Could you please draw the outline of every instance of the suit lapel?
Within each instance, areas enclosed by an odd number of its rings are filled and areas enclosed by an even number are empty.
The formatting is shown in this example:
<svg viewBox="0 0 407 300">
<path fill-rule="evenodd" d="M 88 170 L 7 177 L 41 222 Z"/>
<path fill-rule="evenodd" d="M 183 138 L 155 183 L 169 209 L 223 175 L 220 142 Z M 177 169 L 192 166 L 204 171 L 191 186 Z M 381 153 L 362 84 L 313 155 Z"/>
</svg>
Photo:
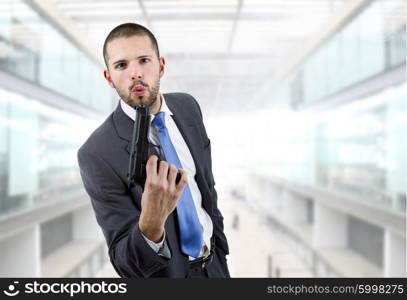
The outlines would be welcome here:
<svg viewBox="0 0 407 300">
<path fill-rule="evenodd" d="M 174 114 L 174 115 L 171 116 L 173 119 L 186 143 L 194 161 L 196 169 L 196 173 L 202 173 L 201 165 L 199 164 L 198 155 L 200 142 L 199 137 L 197 134 L 193 134 L 198 131 L 196 127 L 196 125 L 189 123 L 186 124 L 180 120 L 178 116 Z"/>
<path fill-rule="evenodd" d="M 127 152 L 130 154 L 132 137 L 134 125 L 134 121 L 127 116 L 122 109 L 119 100 L 119 103 L 116 109 L 113 114 L 113 119 L 116 131 L 119 137 L 125 141 L 125 147 L 124 147 Z"/>
<path fill-rule="evenodd" d="M 178 105 L 176 105 L 176 99 L 172 95 L 166 94 L 165 97 L 167 105 L 170 109 L 173 114 L 171 116 L 185 141 L 189 149 L 195 164 L 196 169 L 196 173 L 203 174 L 202 167 L 200 163 L 201 151 L 202 143 L 199 134 L 197 134 L 198 130 L 197 126 L 192 118 L 191 114 L 181 111 L 182 108 Z"/>
</svg>

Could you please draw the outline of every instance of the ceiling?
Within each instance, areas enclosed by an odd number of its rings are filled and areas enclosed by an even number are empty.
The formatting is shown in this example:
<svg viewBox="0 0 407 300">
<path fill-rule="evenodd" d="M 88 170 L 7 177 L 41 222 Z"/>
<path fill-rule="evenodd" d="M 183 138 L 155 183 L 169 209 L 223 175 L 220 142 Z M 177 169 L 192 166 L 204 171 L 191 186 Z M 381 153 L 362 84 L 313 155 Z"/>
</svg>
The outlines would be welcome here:
<svg viewBox="0 0 407 300">
<path fill-rule="evenodd" d="M 161 55 L 166 58 L 166 71 L 161 87 L 164 92 L 187 92 L 195 96 L 200 103 L 205 114 L 216 114 L 255 108 L 257 102 L 256 93 L 272 80 L 275 75 L 300 51 L 303 44 L 321 30 L 330 17 L 345 3 L 350 0 L 160 0 L 54 0 L 58 7 L 77 24 L 80 29 L 93 40 L 98 51 L 102 53 L 103 42 L 109 31 L 119 24 L 127 22 L 136 22 L 146 26 L 155 34 L 159 44 Z"/>
</svg>

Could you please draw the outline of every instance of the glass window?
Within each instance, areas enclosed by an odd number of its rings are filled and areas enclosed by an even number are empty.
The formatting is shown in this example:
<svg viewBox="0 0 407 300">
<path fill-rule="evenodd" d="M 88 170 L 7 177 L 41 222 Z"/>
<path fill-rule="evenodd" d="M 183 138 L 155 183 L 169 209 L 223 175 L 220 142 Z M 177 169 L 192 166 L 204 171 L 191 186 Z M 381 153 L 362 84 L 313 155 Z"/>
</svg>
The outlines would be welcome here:
<svg viewBox="0 0 407 300">
<path fill-rule="evenodd" d="M 37 113 L 32 109 L 32 102 L 14 94 L 13 101 L 9 103 L 9 113 L 8 118 L 10 123 L 9 132 L 8 171 L 8 196 L 12 198 L 18 198 L 26 202 L 30 202 L 34 200 L 34 195 L 38 192 L 37 167 L 37 157 L 38 147 L 37 143 L 38 125 Z"/>
<path fill-rule="evenodd" d="M 346 87 L 351 85 L 356 82 L 360 79 L 359 71 L 360 67 L 359 64 L 358 59 L 360 55 L 359 44 L 359 24 L 358 17 L 352 21 L 343 29 L 341 37 L 341 50 L 343 71 L 341 81 L 342 87 Z"/>
<path fill-rule="evenodd" d="M 0 1 L 0 40 L 4 42 L 5 40 L 9 40 L 10 38 L 11 25 L 12 11 L 12 2 L 14 1 L 8 0 L 3 0 L 5 1 Z M 2 53 L 1 49 L 0 53 Z"/>
<path fill-rule="evenodd" d="M 94 108 L 104 114 L 110 112 L 112 105 L 111 93 L 106 97 L 105 82 L 93 74 L 97 73 L 98 77 L 103 75 L 99 72 L 102 67 L 74 45 L 61 31 L 45 21 L 39 14 L 23 1 L 17 0 L 15 1 L 1 1 L 0 8 L 0 69 L 6 70 L 13 74 L 37 83 L 71 99 L 77 102 Z"/>
<path fill-rule="evenodd" d="M 89 88 L 90 78 L 90 71 L 92 67 L 92 66 L 89 61 L 88 57 L 81 53 L 78 58 L 79 75 L 78 86 L 78 99 L 81 103 L 85 105 L 89 105 L 90 99 L 90 95 L 89 97 L 90 92 L 91 92 Z"/>
<path fill-rule="evenodd" d="M 42 49 L 43 49 L 40 53 L 39 76 L 39 83 L 44 86 L 61 93 L 63 87 L 62 66 L 62 44 L 60 41 L 60 36 L 56 30 L 52 28 L 48 25 L 43 26 L 42 41 Z"/>
<path fill-rule="evenodd" d="M 382 15 L 380 5 L 380 3 L 375 2 L 360 14 L 360 54 L 359 58 L 361 67 L 360 66 L 361 78 L 363 79 L 381 72 L 385 66 L 385 60 L 383 28 Z"/>
<path fill-rule="evenodd" d="M 35 100 L 26 98 L 16 94 L 0 89 L 0 214 L 19 209 L 31 207 L 37 203 L 47 201 L 56 201 L 82 191 L 83 187 L 77 167 L 77 150 L 95 128 L 97 124 L 82 117 L 47 106 Z"/>
<path fill-rule="evenodd" d="M 41 28 L 42 22 L 36 13 L 30 9 L 28 5 L 21 1 L 13 1 L 13 8 L 11 32 L 10 31 L 9 42 L 14 48 L 9 59 L 10 62 L 8 70 L 22 77 L 33 81 L 37 81 L 37 72 L 38 54 L 40 50 L 41 42 L 40 30 Z"/>
<path fill-rule="evenodd" d="M 63 87 L 63 91 L 66 96 L 70 97 L 76 101 L 80 100 L 79 99 L 79 92 L 78 87 L 79 83 L 78 81 L 79 69 L 78 64 L 79 66 L 79 53 L 78 49 L 73 46 L 71 42 L 64 38 L 62 38 L 63 51 L 62 68 L 61 72 L 64 74 Z"/>
</svg>

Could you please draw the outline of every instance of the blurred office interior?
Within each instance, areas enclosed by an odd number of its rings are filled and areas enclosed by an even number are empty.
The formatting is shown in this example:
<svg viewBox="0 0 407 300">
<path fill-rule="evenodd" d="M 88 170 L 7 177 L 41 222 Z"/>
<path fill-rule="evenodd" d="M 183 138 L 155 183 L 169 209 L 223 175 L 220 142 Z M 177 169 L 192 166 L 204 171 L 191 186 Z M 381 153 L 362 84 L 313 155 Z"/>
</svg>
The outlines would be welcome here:
<svg viewBox="0 0 407 300">
<path fill-rule="evenodd" d="M 89 135 L 118 105 L 118 96 L 107 84 L 103 76 L 102 44 L 110 30 L 123 22 L 135 22 L 147 26 L 156 35 L 162 56 L 166 57 L 166 71 L 161 83 L 161 92 L 188 92 L 200 102 L 212 148 L 212 160 L 219 205 L 224 215 L 225 229 L 230 245 L 229 265 L 232 277 L 406 277 L 407 129 L 406 38 L 406 0 L 42 0 L 1 0 L 0 8 L 0 277 L 117 277 L 109 261 L 103 235 L 96 222 L 89 198 L 83 189 L 75 153 Z"/>
</svg>

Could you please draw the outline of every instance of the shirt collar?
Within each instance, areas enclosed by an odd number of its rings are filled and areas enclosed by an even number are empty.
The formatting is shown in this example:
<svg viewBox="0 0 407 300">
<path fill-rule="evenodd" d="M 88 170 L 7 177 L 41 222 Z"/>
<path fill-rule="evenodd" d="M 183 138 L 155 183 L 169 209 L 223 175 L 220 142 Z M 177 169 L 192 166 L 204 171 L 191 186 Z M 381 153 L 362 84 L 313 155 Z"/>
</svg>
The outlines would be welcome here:
<svg viewBox="0 0 407 300">
<path fill-rule="evenodd" d="M 125 114 L 129 117 L 134 121 L 135 119 L 135 109 L 131 106 L 127 104 L 124 100 L 120 99 L 120 103 L 121 107 Z M 163 94 L 160 94 L 162 101 L 161 106 L 159 112 L 164 112 L 164 113 L 169 115 L 173 115 L 173 114 L 167 105 L 164 97 Z M 155 115 L 151 114 L 151 121 L 154 119 Z"/>
</svg>

